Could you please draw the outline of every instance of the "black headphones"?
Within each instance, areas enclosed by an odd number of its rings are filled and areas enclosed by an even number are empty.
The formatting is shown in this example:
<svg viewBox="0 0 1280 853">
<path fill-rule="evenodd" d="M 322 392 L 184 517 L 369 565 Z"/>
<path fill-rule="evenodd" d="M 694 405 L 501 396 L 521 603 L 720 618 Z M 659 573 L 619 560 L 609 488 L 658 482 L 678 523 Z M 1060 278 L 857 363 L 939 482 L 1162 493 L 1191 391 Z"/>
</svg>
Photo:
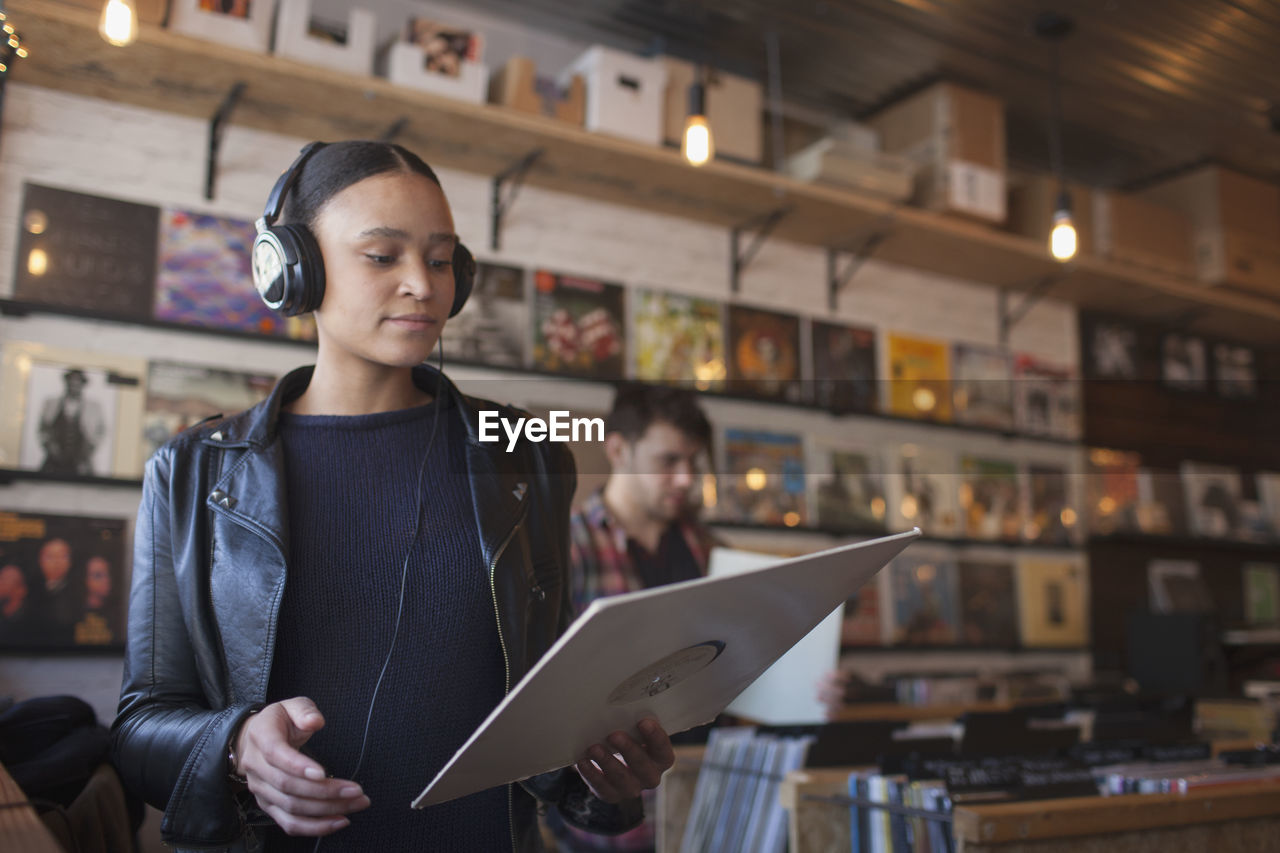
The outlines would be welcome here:
<svg viewBox="0 0 1280 853">
<path fill-rule="evenodd" d="M 280 177 L 271 191 L 262 217 L 255 224 L 257 233 L 252 247 L 251 268 L 255 287 L 268 307 L 289 317 L 313 311 L 321 304 L 325 289 L 325 274 L 322 256 L 317 241 L 307 227 L 299 224 L 275 224 L 281 214 L 285 197 L 296 182 L 307 159 L 327 143 L 313 142 L 306 145 L 293 163 Z M 465 246 L 458 242 L 455 246 L 452 261 L 455 289 L 450 318 L 459 313 L 470 295 L 477 269 L 474 258 Z"/>
</svg>

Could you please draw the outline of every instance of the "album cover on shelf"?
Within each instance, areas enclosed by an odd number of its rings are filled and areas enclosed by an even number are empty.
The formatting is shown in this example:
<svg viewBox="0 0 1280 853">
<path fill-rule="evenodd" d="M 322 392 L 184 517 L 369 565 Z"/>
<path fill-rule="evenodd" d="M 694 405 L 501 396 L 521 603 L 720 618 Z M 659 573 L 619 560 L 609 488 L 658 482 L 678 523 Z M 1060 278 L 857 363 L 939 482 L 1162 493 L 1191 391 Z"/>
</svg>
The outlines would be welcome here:
<svg viewBox="0 0 1280 853">
<path fill-rule="evenodd" d="M 127 320 L 144 321 L 150 318 L 151 297 L 155 285 L 158 207 L 25 183 L 20 215 L 12 298 L 43 305 Z"/>
<path fill-rule="evenodd" d="M 1255 485 L 1261 507 L 1261 512 L 1273 538 L 1280 538 L 1280 473 L 1272 472 L 1260 472 L 1255 475 Z"/>
<path fill-rule="evenodd" d="M 1139 531 L 1138 514 L 1138 478 L 1140 457 L 1138 453 L 1099 448 L 1089 448 L 1087 456 L 1086 496 L 1090 533 L 1101 535 Z"/>
<path fill-rule="evenodd" d="M 249 19 L 252 0 L 199 0 L 199 8 L 205 11 L 213 12 L 226 15 L 233 18 L 244 19 Z"/>
<path fill-rule="evenodd" d="M 801 436 L 794 434 L 735 428 L 728 428 L 723 433 L 724 475 L 719 478 L 716 519 L 756 524 L 796 526 L 806 523 L 804 456 Z"/>
<path fill-rule="evenodd" d="M 884 643 L 879 580 L 878 576 L 869 581 L 860 588 L 857 594 L 846 601 L 841 631 L 841 647 L 879 646 Z"/>
<path fill-rule="evenodd" d="M 632 333 L 635 379 L 650 382 L 690 384 L 698 390 L 723 390 L 726 372 L 725 337 L 722 304 L 714 300 L 641 288 L 635 292 L 632 308 Z"/>
<path fill-rule="evenodd" d="M 565 373 L 601 379 L 623 378 L 625 346 L 625 319 L 624 290 L 621 285 L 590 279 L 560 275 L 540 269 L 535 274 L 533 309 L 534 367 L 554 373 Z"/>
<path fill-rule="evenodd" d="M 1070 493 L 1066 469 L 1059 465 L 1042 462 L 1031 462 L 1027 468 L 1027 508 L 1024 526 L 1024 539 L 1031 543 L 1054 547 L 1068 547 L 1078 540 L 1080 526 L 1078 513 Z"/>
<path fill-rule="evenodd" d="M 1086 569 L 1075 560 L 1034 556 L 1027 556 L 1018 561 L 1018 598 L 1022 645 L 1029 647 L 1082 647 L 1088 645 L 1087 578 Z"/>
<path fill-rule="evenodd" d="M 1137 529 L 1144 534 L 1157 535 L 1181 535 L 1187 531 L 1186 502 L 1180 474 L 1176 471 L 1142 468 L 1138 470 L 1136 516 Z"/>
<path fill-rule="evenodd" d="M 1207 585 L 1202 577 L 1200 564 L 1193 560 L 1158 559 L 1149 561 L 1147 568 L 1149 595 L 1149 609 L 1154 613 L 1208 612 L 1214 608 Z"/>
<path fill-rule="evenodd" d="M 253 283 L 250 263 L 255 231 L 253 224 L 246 221 L 177 209 L 167 208 L 163 211 L 160 233 L 158 273 L 155 283 L 154 317 L 158 320 L 192 326 L 306 340 L 315 340 L 314 318 L 310 315 L 287 318 L 265 306 Z"/>
<path fill-rule="evenodd" d="M 526 342 L 530 322 L 529 307 L 525 290 L 525 274 L 522 269 L 512 266 L 482 262 L 477 264 L 473 291 L 461 312 L 447 322 L 448 333 L 441 338 L 446 360 L 451 359 L 499 367 L 523 367 L 526 362 Z"/>
<path fill-rule="evenodd" d="M 1140 336 L 1138 329 L 1122 321 L 1082 314 L 1081 323 L 1084 330 L 1084 354 L 1086 379 L 1123 380 L 1137 380 L 1142 378 Z"/>
<path fill-rule="evenodd" d="M 424 65 L 425 70 L 451 77 L 459 77 L 463 62 L 477 62 L 483 59 L 483 38 L 479 34 L 428 19 L 415 17 L 408 20 L 405 27 L 404 41 L 422 47 L 425 54 Z"/>
<path fill-rule="evenodd" d="M 1276 563 L 1245 563 L 1242 569 L 1244 584 L 1244 614 L 1246 622 L 1256 625 L 1261 624 L 1275 625 L 1280 622 L 1280 567 Z"/>
<path fill-rule="evenodd" d="M 1207 390 L 1209 381 L 1208 362 L 1205 340 L 1197 337 L 1176 333 L 1166 333 L 1161 342 L 1162 363 L 1162 377 L 1165 385 L 1179 390 L 1200 391 Z"/>
<path fill-rule="evenodd" d="M 813 402 L 822 407 L 840 414 L 875 412 L 878 408 L 877 338 L 874 329 L 842 325 L 813 320 L 810 327 L 814 377 L 813 386 Z"/>
<path fill-rule="evenodd" d="M 891 643 L 895 645 L 953 645 L 959 640 L 959 610 L 955 559 L 943 549 L 920 549 L 899 555 L 881 574 L 888 586 Z"/>
<path fill-rule="evenodd" d="M 811 507 L 815 509 L 818 525 L 823 527 L 864 531 L 880 531 L 885 529 L 887 506 L 884 484 L 884 473 L 879 455 L 869 449 L 852 444 L 818 439 L 811 444 L 811 464 L 809 480 L 811 488 Z"/>
<path fill-rule="evenodd" d="M 0 510 L 0 648 L 12 650 L 61 650 L 94 647 L 119 649 L 122 645 L 127 597 L 124 568 L 126 522 L 121 519 L 93 518 Z"/>
<path fill-rule="evenodd" d="M 11 342 L 3 346 L 3 372 L 0 376 L 0 467 L 34 470 L 65 476 L 137 478 L 140 472 L 139 444 L 147 363 L 143 360 L 124 356 L 58 348 L 33 343 Z"/>
<path fill-rule="evenodd" d="M 897 501 L 894 511 L 895 524 L 902 530 L 917 526 L 927 535 L 941 537 L 957 536 L 962 529 L 959 501 L 959 476 L 955 454 L 942 448 L 912 444 L 905 444 L 896 449 L 896 468 L 892 478 L 897 488 L 890 491 Z"/>
<path fill-rule="evenodd" d="M 950 354 L 948 345 L 940 341 L 892 333 L 887 336 L 889 391 L 889 412 L 899 416 L 948 422 L 951 418 Z"/>
<path fill-rule="evenodd" d="M 729 372 L 730 388 L 734 393 L 798 402 L 802 399 L 800 378 L 799 317 L 766 310 L 731 304 L 728 308 Z"/>
<path fill-rule="evenodd" d="M 171 437 L 213 415 L 231 415 L 249 408 L 264 399 L 271 392 L 276 380 L 274 376 L 166 361 L 151 361 L 148 369 L 145 410 L 142 423 L 140 457 L 144 461 Z"/>
<path fill-rule="evenodd" d="M 965 425 L 1007 430 L 1013 427 L 1013 395 L 1010 357 L 1001 349 L 957 342 L 952 353 L 952 396 L 955 422 Z"/>
<path fill-rule="evenodd" d="M 1075 372 L 1071 367 L 1054 363 L 1028 354 L 1019 354 L 1014 359 L 1014 383 L 1015 427 L 1019 432 L 1069 440 L 1078 439 L 1081 433 L 1080 389 Z"/>
<path fill-rule="evenodd" d="M 1218 343 L 1213 346 L 1214 360 L 1214 374 L 1215 386 L 1219 395 L 1226 398 L 1241 399 L 1251 399 L 1257 396 L 1257 374 L 1254 350 L 1247 347 L 1224 343 Z"/>
<path fill-rule="evenodd" d="M 1017 541 L 1021 536 L 1022 521 L 1018 486 L 1017 465 L 1012 460 L 978 457 L 966 454 L 961 459 L 961 479 L 958 496 L 961 514 L 964 520 L 964 535 L 972 539 Z"/>
<path fill-rule="evenodd" d="M 961 557 L 957 565 L 960 607 L 959 642 L 966 645 L 1012 648 L 1018 644 L 1018 622 L 1013 564 L 1009 560 Z"/>
<path fill-rule="evenodd" d="M 1232 538 L 1241 536 L 1244 528 L 1241 509 L 1242 487 L 1240 472 L 1233 467 L 1194 462 L 1184 462 L 1181 467 L 1182 481 L 1187 503 L 1187 513 L 1190 532 L 1194 535 L 1217 538 Z"/>
</svg>

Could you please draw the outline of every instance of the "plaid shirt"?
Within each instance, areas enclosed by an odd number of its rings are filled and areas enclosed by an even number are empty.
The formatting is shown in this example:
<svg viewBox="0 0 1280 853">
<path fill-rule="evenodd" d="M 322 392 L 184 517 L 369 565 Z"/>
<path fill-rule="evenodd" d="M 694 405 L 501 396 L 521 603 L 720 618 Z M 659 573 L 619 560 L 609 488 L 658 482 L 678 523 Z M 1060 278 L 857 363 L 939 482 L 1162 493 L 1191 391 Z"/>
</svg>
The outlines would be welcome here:
<svg viewBox="0 0 1280 853">
<path fill-rule="evenodd" d="M 581 613 L 593 599 L 643 589 L 643 583 L 628 552 L 626 530 L 611 516 L 600 491 L 595 491 L 571 515 L 571 598 L 576 613 Z M 653 791 L 644 791 L 645 821 L 638 827 L 620 835 L 610 836 L 587 833 L 562 824 L 555 829 L 563 849 L 574 851 L 611 851 L 615 853 L 636 853 L 653 850 L 655 845 L 654 825 L 656 798 Z M 710 531 L 697 523 L 681 522 L 680 532 L 701 572 L 705 573 L 710 549 L 717 543 Z"/>
</svg>

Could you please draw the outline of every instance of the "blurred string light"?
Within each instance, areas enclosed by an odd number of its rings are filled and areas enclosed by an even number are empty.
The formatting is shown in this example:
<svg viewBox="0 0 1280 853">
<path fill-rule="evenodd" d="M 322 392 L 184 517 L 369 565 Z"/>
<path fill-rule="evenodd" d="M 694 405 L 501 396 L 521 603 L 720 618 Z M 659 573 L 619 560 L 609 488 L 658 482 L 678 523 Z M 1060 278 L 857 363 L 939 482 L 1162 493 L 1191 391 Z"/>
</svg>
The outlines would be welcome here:
<svg viewBox="0 0 1280 853">
<path fill-rule="evenodd" d="M 1037 35 L 1051 43 L 1050 116 L 1050 130 L 1049 134 L 1051 167 L 1059 187 L 1053 216 L 1048 248 L 1052 257 L 1059 262 L 1068 262 L 1074 258 L 1078 250 L 1078 237 L 1072 215 L 1070 196 L 1065 183 L 1062 152 L 1062 122 L 1059 47 L 1060 41 L 1073 30 L 1074 24 L 1070 19 L 1047 11 L 1035 18 L 1034 29 Z"/>
<path fill-rule="evenodd" d="M 682 154 L 689 163 L 695 166 L 702 166 L 714 157 L 714 141 L 707 117 L 706 102 L 706 86 L 702 79 L 698 79 L 689 86 L 689 109 L 682 140 Z"/>
<path fill-rule="evenodd" d="M 111 45 L 122 47 L 131 44 L 137 36 L 138 22 L 135 0 L 106 0 L 99 22 L 99 32 L 102 38 Z"/>
<path fill-rule="evenodd" d="M 0 25 L 3 31 L 3 40 L 0 44 L 0 80 L 7 76 L 8 72 L 13 66 L 16 59 L 24 59 L 29 55 L 27 49 L 22 43 L 21 35 L 16 31 L 4 12 L 0 10 Z"/>
</svg>

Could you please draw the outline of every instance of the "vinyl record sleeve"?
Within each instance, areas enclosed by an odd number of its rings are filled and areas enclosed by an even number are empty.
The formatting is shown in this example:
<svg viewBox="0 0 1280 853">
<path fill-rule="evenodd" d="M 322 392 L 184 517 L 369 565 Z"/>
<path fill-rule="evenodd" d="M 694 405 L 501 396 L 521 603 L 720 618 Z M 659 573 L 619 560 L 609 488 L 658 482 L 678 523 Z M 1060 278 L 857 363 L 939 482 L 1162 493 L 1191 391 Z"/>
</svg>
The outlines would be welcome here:
<svg viewBox="0 0 1280 853">
<path fill-rule="evenodd" d="M 582 758 L 588 748 L 618 729 L 637 735 L 636 724 L 645 717 L 654 716 L 671 735 L 710 721 L 765 671 L 920 534 L 915 531 L 839 547 L 740 574 L 695 580 L 595 600 L 497 707 L 413 802 L 415 808 L 438 804 L 479 791 L 571 765 Z"/>
</svg>

